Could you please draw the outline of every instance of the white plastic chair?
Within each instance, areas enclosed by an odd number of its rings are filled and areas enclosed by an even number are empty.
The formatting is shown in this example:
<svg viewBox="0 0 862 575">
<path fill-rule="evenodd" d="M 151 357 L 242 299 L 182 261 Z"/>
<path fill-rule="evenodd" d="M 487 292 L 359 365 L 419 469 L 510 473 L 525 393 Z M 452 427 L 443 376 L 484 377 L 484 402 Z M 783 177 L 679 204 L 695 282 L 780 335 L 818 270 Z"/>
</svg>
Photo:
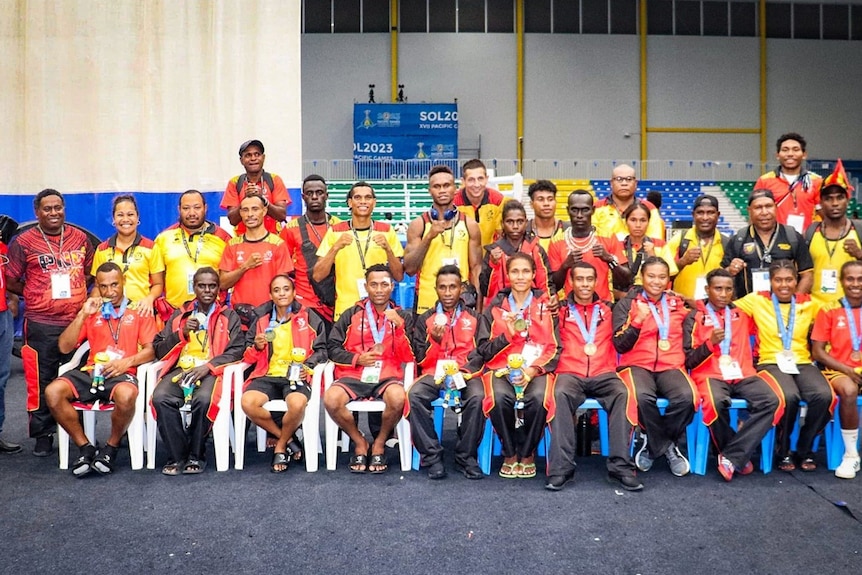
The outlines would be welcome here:
<svg viewBox="0 0 862 575">
<path fill-rule="evenodd" d="M 395 432 L 398 442 L 401 467 L 401 471 L 410 471 L 412 466 L 412 438 L 407 418 L 401 417 L 395 428 Z M 339 427 L 324 408 L 325 418 L 326 452 L 326 462 L 327 470 L 336 470 Z M 353 412 L 383 412 L 386 404 L 381 400 L 355 400 L 347 403 L 347 409 Z M 415 366 L 413 362 L 405 363 L 404 374 L 404 389 L 409 389 L 413 382 Z M 342 452 L 349 452 L 350 437 L 342 431 L 341 436 Z M 334 380 L 333 370 L 329 370 L 325 375 L 324 381 L 325 389 L 329 389 Z"/>
<path fill-rule="evenodd" d="M 235 443 L 230 414 L 232 391 L 230 384 L 231 371 L 247 364 L 236 364 L 227 367 L 222 376 L 222 392 L 219 404 L 219 410 L 212 428 L 213 440 L 215 451 L 217 471 L 227 471 L 229 467 L 229 451 L 230 445 Z M 154 411 L 151 402 L 154 391 L 160 380 L 159 375 L 165 364 L 163 360 L 150 365 L 147 376 L 146 397 L 147 469 L 155 469 L 156 447 L 156 440 L 158 432 Z M 240 377 L 243 372 L 240 368 Z"/>
<path fill-rule="evenodd" d="M 319 365 L 314 368 L 311 387 L 311 396 L 308 401 L 302 423 L 302 431 L 303 449 L 307 472 L 317 472 L 319 465 L 319 456 L 321 452 L 320 429 L 320 404 L 322 380 L 327 371 L 331 379 L 334 366 L 330 361 Z M 247 415 L 242 408 L 240 399 L 243 393 L 244 379 L 243 375 L 244 369 L 231 370 L 235 401 L 234 412 L 234 429 L 238 436 L 234 453 L 235 469 L 242 470 L 244 465 L 244 457 L 246 438 L 245 432 L 247 419 Z M 267 401 L 262 407 L 271 412 L 287 412 L 287 403 L 283 399 Z M 263 428 L 257 427 L 257 452 L 266 452 L 266 432 Z"/>
<path fill-rule="evenodd" d="M 147 374 L 151 363 L 145 363 L 137 367 L 138 391 L 135 407 L 135 413 L 127 431 L 132 470 L 139 470 L 143 468 L 144 429 L 144 395 L 143 391 L 146 387 Z M 83 428 L 88 440 L 95 445 L 95 413 L 113 411 L 114 403 L 103 403 L 97 400 L 91 404 L 77 401 L 72 402 L 72 406 L 78 411 L 83 412 Z M 57 438 L 58 436 L 59 468 L 65 470 L 69 468 L 69 460 L 70 438 L 68 433 L 62 426 L 58 425 Z M 70 361 L 60 366 L 58 373 L 59 376 L 79 367 L 90 348 L 89 342 L 85 341 L 77 350 Z"/>
</svg>

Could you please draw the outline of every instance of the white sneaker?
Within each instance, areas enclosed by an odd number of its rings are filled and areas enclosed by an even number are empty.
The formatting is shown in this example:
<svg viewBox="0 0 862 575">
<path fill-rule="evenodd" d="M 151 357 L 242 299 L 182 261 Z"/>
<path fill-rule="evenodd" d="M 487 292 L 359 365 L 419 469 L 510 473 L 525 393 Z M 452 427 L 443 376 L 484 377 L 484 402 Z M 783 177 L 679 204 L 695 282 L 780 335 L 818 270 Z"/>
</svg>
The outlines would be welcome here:
<svg viewBox="0 0 862 575">
<path fill-rule="evenodd" d="M 860 470 L 860 457 L 852 457 L 844 456 L 840 464 L 835 471 L 835 476 L 844 479 L 853 479 Z"/>
</svg>

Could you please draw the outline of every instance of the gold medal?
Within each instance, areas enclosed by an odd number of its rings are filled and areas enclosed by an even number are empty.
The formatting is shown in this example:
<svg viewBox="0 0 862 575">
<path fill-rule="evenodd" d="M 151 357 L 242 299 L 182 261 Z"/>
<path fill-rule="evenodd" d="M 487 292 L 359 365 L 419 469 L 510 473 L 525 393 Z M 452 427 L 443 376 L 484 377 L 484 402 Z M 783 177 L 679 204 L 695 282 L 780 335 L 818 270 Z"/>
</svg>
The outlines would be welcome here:
<svg viewBox="0 0 862 575">
<path fill-rule="evenodd" d="M 514 325 L 515 330 L 521 332 L 527 329 L 527 322 L 523 318 L 519 318 L 515 320 Z"/>
<path fill-rule="evenodd" d="M 733 362 L 732 356 L 724 354 L 719 357 L 719 365 L 723 367 L 727 367 L 731 365 Z"/>
<path fill-rule="evenodd" d="M 855 350 L 850 355 L 851 359 L 855 362 L 859 362 L 862 358 L 862 351 L 856 350 Z"/>
<path fill-rule="evenodd" d="M 592 356 L 596 354 L 597 348 L 596 344 L 592 343 L 587 343 L 584 347 L 583 352 L 588 356 Z"/>
<path fill-rule="evenodd" d="M 266 342 L 270 342 L 270 343 L 274 341 L 276 337 L 275 330 L 273 329 L 267 329 L 264 334 Z"/>
<path fill-rule="evenodd" d="M 658 348 L 662 351 L 667 351 L 671 349 L 671 345 L 669 341 L 665 339 L 661 339 L 658 343 Z"/>
</svg>

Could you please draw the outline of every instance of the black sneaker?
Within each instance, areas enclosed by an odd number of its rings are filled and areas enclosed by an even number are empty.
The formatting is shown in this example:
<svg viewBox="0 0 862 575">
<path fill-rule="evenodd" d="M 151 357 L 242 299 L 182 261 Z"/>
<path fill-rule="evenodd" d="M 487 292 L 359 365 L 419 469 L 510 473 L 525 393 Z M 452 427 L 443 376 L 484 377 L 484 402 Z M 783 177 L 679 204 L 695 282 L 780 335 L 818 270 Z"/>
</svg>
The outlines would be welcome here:
<svg viewBox="0 0 862 575">
<path fill-rule="evenodd" d="M 71 470 L 73 475 L 79 478 L 83 477 L 89 473 L 93 469 L 92 465 L 96 455 L 96 448 L 91 444 L 86 444 L 80 448 L 80 456 L 72 463 Z"/>
<path fill-rule="evenodd" d="M 34 456 L 41 457 L 47 457 L 51 455 L 53 450 L 53 434 L 49 434 L 41 437 L 37 437 L 35 446 L 32 452 Z"/>
<path fill-rule="evenodd" d="M 564 475 L 558 475 L 550 476 L 546 482 L 545 489 L 553 491 L 560 491 L 568 483 L 574 480 L 575 471 L 573 470 Z"/>
<path fill-rule="evenodd" d="M 624 490 L 631 491 L 642 491 L 644 487 L 635 475 L 620 475 L 613 473 L 608 473 L 607 478 L 608 482 L 621 486 Z"/>
<path fill-rule="evenodd" d="M 447 474 L 446 470 L 442 461 L 438 461 L 428 466 L 427 473 L 428 478 L 433 480 L 437 480 L 446 478 Z"/>
<path fill-rule="evenodd" d="M 94 460 L 92 467 L 98 472 L 103 475 L 111 474 L 113 471 L 118 448 L 112 445 L 106 444 L 105 447 L 99 450 L 98 454 Z"/>
</svg>

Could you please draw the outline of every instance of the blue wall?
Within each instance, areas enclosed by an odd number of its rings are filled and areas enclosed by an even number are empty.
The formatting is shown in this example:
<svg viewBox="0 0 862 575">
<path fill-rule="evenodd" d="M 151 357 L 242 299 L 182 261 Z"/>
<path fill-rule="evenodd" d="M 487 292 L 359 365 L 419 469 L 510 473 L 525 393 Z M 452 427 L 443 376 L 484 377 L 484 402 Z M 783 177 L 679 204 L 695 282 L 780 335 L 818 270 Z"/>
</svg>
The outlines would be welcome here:
<svg viewBox="0 0 862 575">
<path fill-rule="evenodd" d="M 89 230 L 100 238 L 105 239 L 114 233 L 111 215 L 111 205 L 114 197 L 126 192 L 105 192 L 103 193 L 72 193 L 64 194 L 66 205 L 66 220 Z M 144 236 L 153 239 L 160 232 L 177 221 L 178 215 L 177 209 L 180 193 L 157 193 L 139 192 L 134 194 L 138 204 L 141 223 L 139 229 Z M 35 219 L 32 202 L 34 196 L 12 195 L 0 195 L 0 213 L 7 214 L 21 224 Z M 219 207 L 223 191 L 209 191 L 204 193 L 208 209 L 207 219 L 217 222 L 227 212 Z M 288 215 L 293 216 L 301 215 L 303 205 L 299 189 L 289 189 L 291 203 L 288 209 Z"/>
</svg>

